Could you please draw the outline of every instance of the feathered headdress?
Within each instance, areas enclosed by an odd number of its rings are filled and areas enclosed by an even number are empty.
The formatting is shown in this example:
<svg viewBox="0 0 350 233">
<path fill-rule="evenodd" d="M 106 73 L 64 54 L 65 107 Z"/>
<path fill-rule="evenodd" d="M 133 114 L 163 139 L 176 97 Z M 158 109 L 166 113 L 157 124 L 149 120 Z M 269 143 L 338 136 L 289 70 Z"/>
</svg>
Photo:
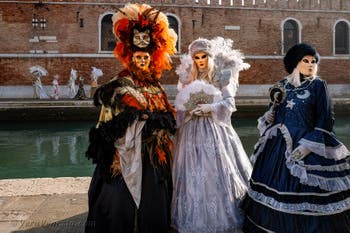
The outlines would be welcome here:
<svg viewBox="0 0 350 233">
<path fill-rule="evenodd" d="M 170 28 L 166 15 L 146 4 L 127 4 L 126 6 L 118 10 L 118 12 L 112 16 L 113 24 L 113 31 L 117 38 L 117 43 L 113 54 L 121 61 L 124 66 L 128 68 L 131 62 L 133 52 L 138 51 L 146 51 L 150 53 L 152 62 L 151 71 L 156 74 L 157 78 L 161 76 L 162 71 L 171 69 L 171 60 L 169 55 L 176 53 L 176 47 L 177 36 L 174 30 Z"/>
<path fill-rule="evenodd" d="M 204 52 L 208 54 L 213 60 L 214 64 L 216 70 L 215 79 L 219 81 L 221 86 L 227 86 L 230 82 L 233 84 L 234 92 L 235 94 L 238 87 L 239 82 L 238 77 L 240 71 L 244 70 L 249 68 L 251 66 L 243 61 L 244 57 L 242 53 L 239 50 L 233 49 L 233 41 L 230 39 L 226 39 L 222 37 L 216 37 L 210 40 L 203 38 L 199 38 L 195 40 L 189 45 L 188 54 L 182 56 L 179 66 L 175 70 L 179 77 L 179 81 L 178 86 L 179 90 L 189 83 L 194 80 L 191 76 L 191 67 L 196 65 L 193 62 L 193 57 L 196 53 L 200 52 Z"/>
</svg>

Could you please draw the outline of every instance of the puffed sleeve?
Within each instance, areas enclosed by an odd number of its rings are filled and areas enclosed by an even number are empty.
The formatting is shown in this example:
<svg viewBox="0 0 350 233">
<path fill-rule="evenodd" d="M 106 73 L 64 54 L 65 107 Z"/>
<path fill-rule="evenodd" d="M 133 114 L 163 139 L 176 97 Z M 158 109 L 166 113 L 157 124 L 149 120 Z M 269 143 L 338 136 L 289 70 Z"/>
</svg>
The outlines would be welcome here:
<svg viewBox="0 0 350 233">
<path fill-rule="evenodd" d="M 221 89 L 222 95 L 222 100 L 219 101 L 212 104 L 212 115 L 215 120 L 220 124 L 227 125 L 231 125 L 231 117 L 232 113 L 236 111 L 235 98 L 234 98 L 236 90 L 235 83 L 233 83 L 233 79 L 231 79 L 228 85 L 226 85 Z"/>
<path fill-rule="evenodd" d="M 315 111 L 314 115 L 315 121 L 314 126 L 314 130 L 306 134 L 299 142 L 299 144 L 304 146 L 313 152 L 317 154 L 326 158 L 333 159 L 337 160 L 342 159 L 349 155 L 349 152 L 345 145 L 338 140 L 333 132 L 334 119 L 334 115 L 332 103 L 330 95 L 329 96 L 327 85 L 325 81 L 318 79 L 315 87 L 316 88 L 315 92 L 317 97 L 315 103 L 314 111 Z"/>
</svg>

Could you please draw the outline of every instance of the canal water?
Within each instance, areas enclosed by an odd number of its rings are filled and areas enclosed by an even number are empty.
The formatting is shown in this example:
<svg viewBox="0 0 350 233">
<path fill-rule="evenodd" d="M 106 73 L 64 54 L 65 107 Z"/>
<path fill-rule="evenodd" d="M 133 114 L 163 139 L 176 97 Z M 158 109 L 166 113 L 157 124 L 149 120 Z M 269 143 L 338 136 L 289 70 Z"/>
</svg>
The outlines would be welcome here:
<svg viewBox="0 0 350 233">
<path fill-rule="evenodd" d="M 91 176 L 94 168 L 90 161 L 85 157 L 85 153 L 88 143 L 88 135 L 89 129 L 95 124 L 92 122 L 69 122 L 0 122 L 0 179 L 17 178 L 61 177 Z M 258 132 L 256 128 L 256 118 L 244 118 L 242 119 L 233 119 L 233 126 L 241 139 L 248 156 L 252 153 L 254 146 L 258 138 Z M 340 140 L 350 149 L 350 123 L 345 116 L 336 119 L 336 122 L 334 130 Z"/>
</svg>

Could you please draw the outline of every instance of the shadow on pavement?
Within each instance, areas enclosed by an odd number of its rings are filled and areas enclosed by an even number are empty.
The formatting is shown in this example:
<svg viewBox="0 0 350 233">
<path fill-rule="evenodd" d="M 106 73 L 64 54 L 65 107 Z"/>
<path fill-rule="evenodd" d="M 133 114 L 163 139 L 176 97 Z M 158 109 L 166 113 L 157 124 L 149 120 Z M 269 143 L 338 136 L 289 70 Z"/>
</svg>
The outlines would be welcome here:
<svg viewBox="0 0 350 233">
<path fill-rule="evenodd" d="M 25 222 L 22 226 L 22 228 L 28 228 L 30 229 L 13 231 L 10 233 L 84 233 L 84 228 L 87 216 L 87 212 L 82 214 L 78 215 L 59 221 L 51 223 L 44 225 L 46 223 L 42 222 Z M 168 233 L 178 233 L 175 229 L 171 229 Z M 37 226 L 39 227 L 34 227 Z"/>
<path fill-rule="evenodd" d="M 13 233 L 50 233 L 48 232 L 55 233 L 84 233 L 84 229 L 85 223 L 87 217 L 87 213 L 83 213 L 63 220 L 50 223 L 49 222 L 46 226 L 45 220 L 44 218 L 43 221 L 34 221 L 36 222 L 31 221 L 27 221 L 20 227 L 23 228 L 27 228 L 24 230 L 19 230 L 11 232 Z"/>
</svg>

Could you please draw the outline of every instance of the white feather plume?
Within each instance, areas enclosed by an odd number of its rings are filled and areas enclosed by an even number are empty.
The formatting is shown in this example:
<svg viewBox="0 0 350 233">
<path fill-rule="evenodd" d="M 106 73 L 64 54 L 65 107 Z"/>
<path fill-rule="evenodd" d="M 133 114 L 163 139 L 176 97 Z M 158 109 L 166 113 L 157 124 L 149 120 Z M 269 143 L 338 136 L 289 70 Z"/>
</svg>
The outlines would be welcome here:
<svg viewBox="0 0 350 233">
<path fill-rule="evenodd" d="M 192 95 L 198 93 L 202 91 L 209 95 L 213 96 L 213 103 L 220 101 L 222 98 L 221 91 L 216 88 L 212 85 L 205 82 L 201 80 L 196 80 L 191 83 L 179 91 L 174 102 L 175 108 L 178 110 L 185 111 L 186 109 L 185 105 L 187 104 L 190 99 L 192 93 Z"/>
</svg>

